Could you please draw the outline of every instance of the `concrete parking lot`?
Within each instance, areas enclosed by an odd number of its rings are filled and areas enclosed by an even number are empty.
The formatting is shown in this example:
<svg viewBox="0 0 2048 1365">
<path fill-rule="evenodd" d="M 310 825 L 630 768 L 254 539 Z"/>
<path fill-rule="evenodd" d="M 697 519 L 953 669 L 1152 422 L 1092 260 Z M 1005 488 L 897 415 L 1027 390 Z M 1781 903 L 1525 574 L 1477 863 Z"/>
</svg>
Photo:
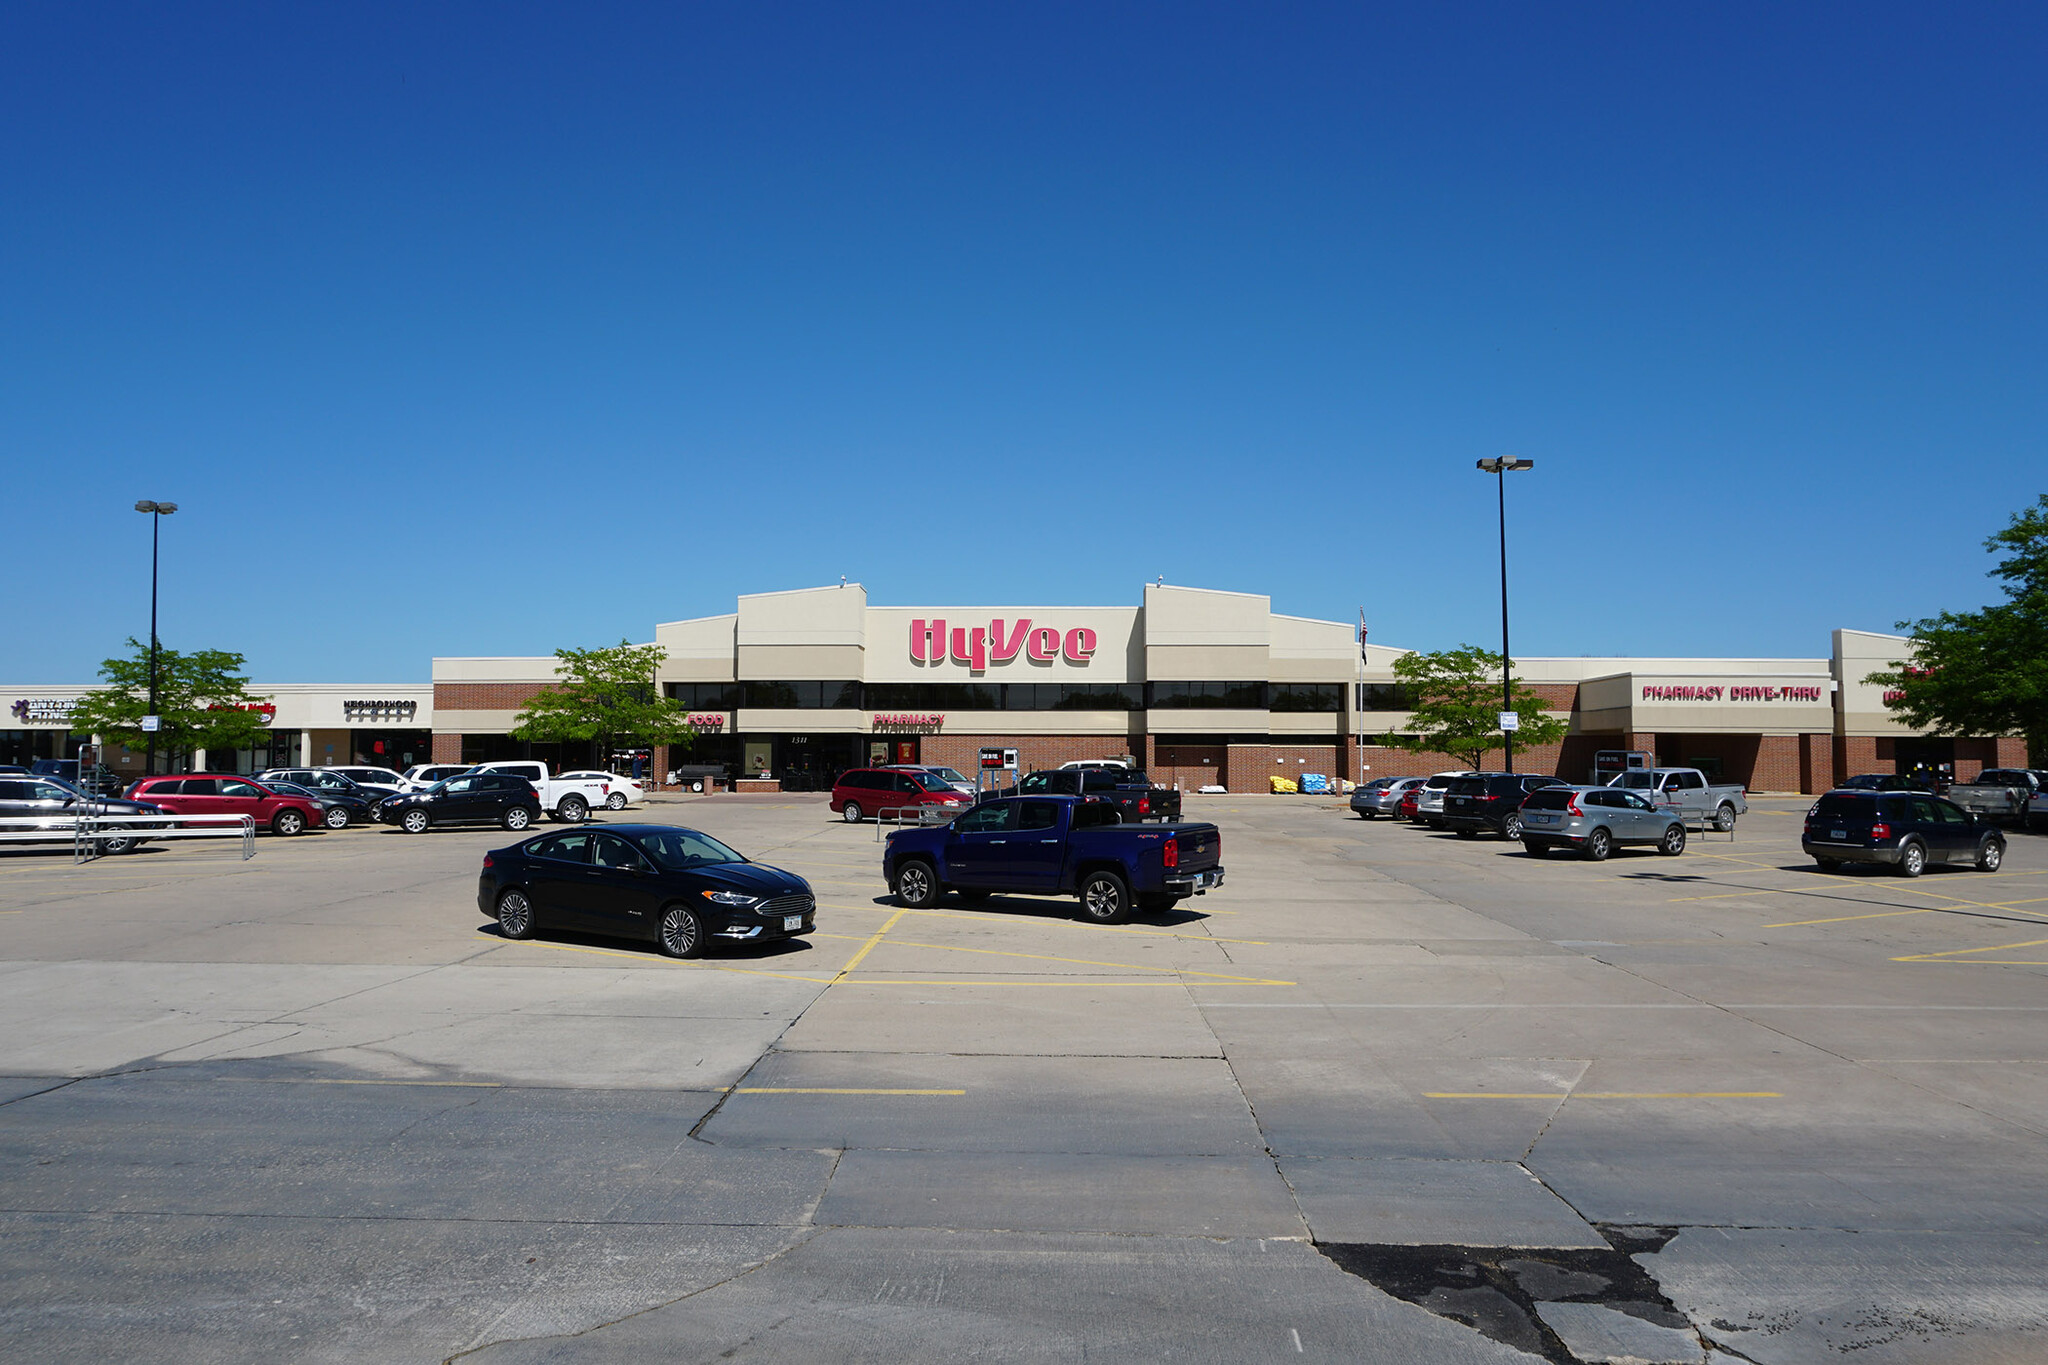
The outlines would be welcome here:
<svg viewBox="0 0 2048 1365">
<path fill-rule="evenodd" d="M 504 833 L 360 830 L 263 841 L 253 862 L 194 845 L 73 866 L 63 852 L 0 853 L 0 1355 L 19 1360 L 739 1361 L 936 1359 L 2038 1361 L 2048 1357 L 2048 840 L 2019 834 L 2000 873 L 1820 874 L 1797 851 L 1800 802 L 1759 802 L 1730 841 L 1697 836 L 1683 858 L 1629 851 L 1599 865 L 1354 818 L 1333 801 L 1237 797 L 1189 802 L 1222 827 L 1229 885 L 1160 922 L 1082 926 L 1063 902 L 1011 899 L 911 913 L 885 896 L 874 829 L 837 824 L 819 798 L 723 798 L 656 805 L 648 818 L 695 826 L 812 880 L 821 900 L 814 939 L 686 963 L 593 937 L 503 941 L 474 905 L 478 860 Z"/>
</svg>

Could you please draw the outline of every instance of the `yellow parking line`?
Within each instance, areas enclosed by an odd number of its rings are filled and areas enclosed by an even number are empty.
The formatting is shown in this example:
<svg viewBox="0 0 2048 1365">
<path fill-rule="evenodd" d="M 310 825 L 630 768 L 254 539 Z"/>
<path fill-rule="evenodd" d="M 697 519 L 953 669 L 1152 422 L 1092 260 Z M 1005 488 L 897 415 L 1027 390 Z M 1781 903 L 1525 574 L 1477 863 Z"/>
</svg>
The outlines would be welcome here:
<svg viewBox="0 0 2048 1365">
<path fill-rule="evenodd" d="M 1924 907 L 1920 908 L 1859 915 L 1834 917 L 1803 921 L 1787 922 L 1760 926 L 1764 928 L 1795 927 L 1891 917 L 1932 914 L 1946 907 Z"/>
<path fill-rule="evenodd" d="M 1974 958 L 1975 954 L 2048 946 L 2048 939 L 1994 945 L 1981 948 L 1909 955 L 1892 958 L 1897 962 L 1935 962 L 1962 965 L 2048 965 L 2048 960 L 2036 959 L 2024 959 L 2014 960 Z"/>
<path fill-rule="evenodd" d="M 1424 1092 L 1424 1097 L 1434 1099 L 1503 1099 L 1526 1100 L 1601 1099 L 1749 1099 L 1782 1098 L 1782 1092 L 1573 1092 Z"/>
<path fill-rule="evenodd" d="M 844 979 L 873 949 L 887 932 L 896 925 L 908 911 L 899 909 L 876 931 L 838 972 L 833 979 L 835 983 Z"/>
<path fill-rule="evenodd" d="M 1697 901 L 1706 901 L 1746 897 L 1770 894 L 1779 894 L 1778 889 L 1763 889 L 1714 895 L 1673 898 L 1666 903 L 1677 903 Z"/>
</svg>

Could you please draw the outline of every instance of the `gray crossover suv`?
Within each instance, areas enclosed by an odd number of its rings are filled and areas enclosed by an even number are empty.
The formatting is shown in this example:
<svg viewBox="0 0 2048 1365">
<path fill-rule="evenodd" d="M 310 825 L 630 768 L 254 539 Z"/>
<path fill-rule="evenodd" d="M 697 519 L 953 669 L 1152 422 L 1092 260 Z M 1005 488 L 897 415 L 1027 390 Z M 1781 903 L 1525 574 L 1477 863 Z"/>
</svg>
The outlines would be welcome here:
<svg viewBox="0 0 2048 1365">
<path fill-rule="evenodd" d="M 1520 805 L 1523 847 L 1530 856 L 1543 857 L 1554 847 L 1575 847 L 1587 860 L 1605 860 L 1616 846 L 1628 844 L 1654 845 L 1659 853 L 1676 857 L 1686 846 L 1686 828 L 1678 818 L 1633 791 L 1619 788 L 1556 786 L 1532 791 Z"/>
</svg>

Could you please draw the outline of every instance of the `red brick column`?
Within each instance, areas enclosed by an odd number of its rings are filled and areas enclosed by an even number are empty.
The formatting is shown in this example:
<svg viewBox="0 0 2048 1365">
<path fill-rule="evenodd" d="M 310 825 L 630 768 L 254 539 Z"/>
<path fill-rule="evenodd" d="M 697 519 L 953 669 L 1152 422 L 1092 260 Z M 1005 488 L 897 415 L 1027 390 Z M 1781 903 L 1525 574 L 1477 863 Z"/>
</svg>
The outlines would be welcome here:
<svg viewBox="0 0 2048 1365">
<path fill-rule="evenodd" d="M 1767 736 L 1761 737 L 1749 785 L 1751 790 L 1774 792 L 1796 792 L 1802 790 L 1802 769 L 1801 736 Z"/>
<path fill-rule="evenodd" d="M 1828 733 L 1804 733 L 1799 736 L 1800 745 L 1801 791 L 1807 794 L 1815 794 L 1829 790 L 1836 782 L 1833 767 L 1833 735 Z"/>
<path fill-rule="evenodd" d="M 1877 738 L 1868 736 L 1846 736 L 1836 740 L 1836 780 L 1856 774 L 1882 771 L 1891 764 L 1879 758 Z"/>
<path fill-rule="evenodd" d="M 1996 766 L 2003 768 L 2017 768 L 2027 766 L 2028 755 L 2026 742 L 2023 737 L 2001 737 L 1995 740 L 1996 750 Z"/>
<path fill-rule="evenodd" d="M 452 764 L 461 762 L 463 736 L 459 733 L 435 732 L 432 738 L 432 761 L 437 764 Z"/>
</svg>

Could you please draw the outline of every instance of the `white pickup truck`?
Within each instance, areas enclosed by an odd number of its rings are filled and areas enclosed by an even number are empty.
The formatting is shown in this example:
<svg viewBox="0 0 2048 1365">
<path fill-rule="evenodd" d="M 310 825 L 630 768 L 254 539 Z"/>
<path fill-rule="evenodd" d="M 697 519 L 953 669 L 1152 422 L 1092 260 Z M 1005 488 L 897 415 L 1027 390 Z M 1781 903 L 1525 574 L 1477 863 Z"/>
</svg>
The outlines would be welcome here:
<svg viewBox="0 0 2048 1365">
<path fill-rule="evenodd" d="M 561 821 L 576 823 L 586 819 L 591 809 L 605 804 L 608 794 L 607 784 L 600 780 L 551 776 L 546 764 L 538 761 L 506 760 L 479 764 L 468 771 L 490 771 L 521 777 L 532 783 L 538 792 L 541 806 Z"/>
<path fill-rule="evenodd" d="M 1671 810 L 1682 819 L 1709 821 L 1718 832 L 1733 831 L 1737 816 L 1747 812 L 1745 787 L 1734 784 L 1711 785 L 1700 770 L 1689 768 L 1632 769 L 1619 774 L 1607 785 L 1641 792 L 1658 805 Z"/>
</svg>

